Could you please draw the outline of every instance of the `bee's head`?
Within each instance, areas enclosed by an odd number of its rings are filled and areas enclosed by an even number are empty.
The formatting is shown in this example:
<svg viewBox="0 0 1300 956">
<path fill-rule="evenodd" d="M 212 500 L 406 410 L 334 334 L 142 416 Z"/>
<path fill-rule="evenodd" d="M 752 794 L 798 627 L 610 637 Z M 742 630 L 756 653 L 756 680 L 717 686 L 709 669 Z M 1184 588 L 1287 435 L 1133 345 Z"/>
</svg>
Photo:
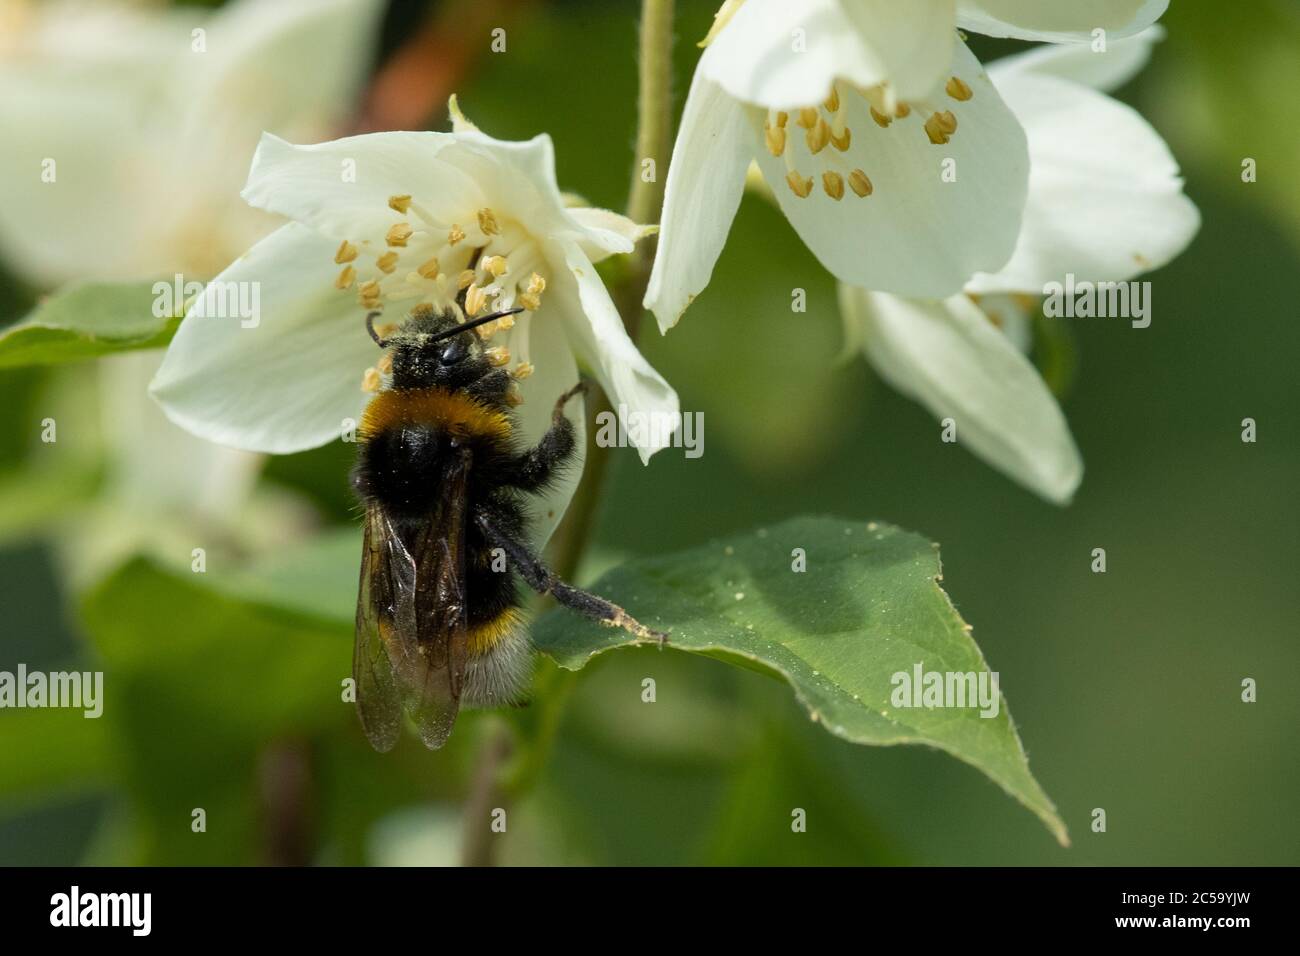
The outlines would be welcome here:
<svg viewBox="0 0 1300 956">
<path fill-rule="evenodd" d="M 430 305 L 416 306 L 400 330 L 385 340 L 375 333 L 369 318 L 367 324 L 375 341 L 382 347 L 391 347 L 393 351 L 392 385 L 400 389 L 439 386 L 450 389 L 465 388 L 493 370 L 480 337 L 471 329 L 522 309 L 484 316 L 461 324 L 453 311 L 436 312 Z"/>
</svg>

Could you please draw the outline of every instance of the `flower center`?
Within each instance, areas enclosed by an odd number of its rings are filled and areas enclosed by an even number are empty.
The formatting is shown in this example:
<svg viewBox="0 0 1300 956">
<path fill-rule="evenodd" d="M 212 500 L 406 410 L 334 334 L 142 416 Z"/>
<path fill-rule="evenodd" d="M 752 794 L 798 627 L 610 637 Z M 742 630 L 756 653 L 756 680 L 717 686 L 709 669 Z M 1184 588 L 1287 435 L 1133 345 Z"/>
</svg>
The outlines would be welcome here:
<svg viewBox="0 0 1300 956">
<path fill-rule="evenodd" d="M 909 104 L 899 101 L 887 83 L 861 88 L 842 80 L 833 84 L 829 97 L 820 104 L 796 110 L 792 112 L 769 110 L 763 128 L 765 144 L 771 155 L 785 159 L 787 187 L 799 198 L 808 198 L 814 190 L 814 177 L 802 174 L 797 166 L 790 138 L 794 135 L 789 122 L 793 114 L 795 126 L 803 130 L 804 143 L 814 164 L 821 163 L 820 180 L 824 193 L 837 202 L 845 196 L 845 185 L 859 198 L 866 198 L 874 193 L 874 185 L 866 172 L 857 166 L 847 170 L 830 167 L 848 165 L 835 158 L 836 153 L 847 153 L 852 143 L 852 130 L 848 124 L 848 108 L 854 97 L 865 101 L 872 121 L 882 129 L 889 129 L 896 119 L 906 119 L 914 111 Z M 947 144 L 957 129 L 957 119 L 951 110 L 935 108 L 927 101 L 917 105 L 927 107 L 928 116 L 922 128 L 933 145 Z M 945 86 L 945 93 L 955 101 L 964 102 L 973 98 L 972 89 L 958 77 L 952 75 Z M 831 153 L 822 153 L 828 145 L 834 148 Z"/>
<path fill-rule="evenodd" d="M 536 241 L 519 223 L 485 207 L 473 211 L 460 222 L 442 222 L 408 194 L 389 197 L 388 207 L 405 218 L 393 224 L 385 233 L 382 249 L 374 250 L 368 240 L 358 245 L 344 239 L 335 254 L 334 262 L 342 267 L 333 285 L 345 293 L 355 288 L 359 306 L 367 313 L 382 311 L 388 303 L 407 303 L 404 314 L 424 304 L 440 312 L 453 310 L 462 320 L 519 305 L 530 312 L 539 309 L 547 285 L 545 260 Z M 515 326 L 513 316 L 505 316 L 476 328 L 484 341 Z M 383 363 L 367 371 L 362 386 L 365 391 L 377 391 L 387 371 Z M 509 351 L 502 348 L 488 350 L 495 365 L 509 362 Z M 519 380 L 532 372 L 532 365 L 522 361 L 511 372 Z M 398 329 L 399 325 L 376 326 L 385 337 Z"/>
</svg>

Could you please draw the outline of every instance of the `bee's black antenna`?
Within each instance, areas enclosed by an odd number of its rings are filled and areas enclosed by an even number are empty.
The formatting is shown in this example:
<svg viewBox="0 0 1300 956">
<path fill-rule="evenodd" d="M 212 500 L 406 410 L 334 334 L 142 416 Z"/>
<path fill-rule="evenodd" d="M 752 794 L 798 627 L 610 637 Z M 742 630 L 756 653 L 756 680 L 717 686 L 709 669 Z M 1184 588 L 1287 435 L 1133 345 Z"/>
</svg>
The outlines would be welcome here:
<svg viewBox="0 0 1300 956">
<path fill-rule="evenodd" d="M 454 336 L 502 317 L 513 315 L 525 311 L 524 307 L 514 307 L 509 309 L 482 316 L 461 324 L 455 328 L 439 334 L 425 340 L 425 344 L 431 344 Z"/>
<path fill-rule="evenodd" d="M 366 329 L 370 336 L 380 348 L 387 348 L 391 340 L 381 338 L 376 331 L 373 324 L 375 318 L 383 314 L 379 311 L 373 311 L 367 314 L 365 321 Z"/>
</svg>

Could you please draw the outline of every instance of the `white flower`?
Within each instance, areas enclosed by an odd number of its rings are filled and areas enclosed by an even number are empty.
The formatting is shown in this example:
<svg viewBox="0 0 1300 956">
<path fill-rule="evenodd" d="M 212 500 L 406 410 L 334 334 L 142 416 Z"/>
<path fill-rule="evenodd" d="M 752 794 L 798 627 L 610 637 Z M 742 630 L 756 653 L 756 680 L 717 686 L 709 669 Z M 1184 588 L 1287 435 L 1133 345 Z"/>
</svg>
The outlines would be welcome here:
<svg viewBox="0 0 1300 956">
<path fill-rule="evenodd" d="M 328 135 L 347 118 L 364 75 L 381 4 L 378 0 L 235 0 L 213 14 L 198 8 L 160 9 L 119 2 L 5 3 L 0 13 L 0 124 L 6 142 L 0 153 L 0 254 L 38 285 L 51 286 L 75 279 L 153 279 L 178 273 L 203 280 L 277 224 L 275 218 L 237 202 L 248 156 L 264 129 L 303 139 Z"/>
<path fill-rule="evenodd" d="M 1025 194 L 1027 159 L 1023 132 L 955 31 L 959 23 L 996 35 L 1044 39 L 1081 39 L 1100 27 L 1117 36 L 1139 30 L 1162 13 L 1168 0 L 826 0 L 729 0 L 720 11 L 692 81 L 668 175 L 659 249 L 645 301 L 666 332 L 707 284 L 741 199 L 746 169 L 755 157 L 786 216 L 819 261 L 841 281 L 903 295 L 940 296 L 956 292 L 973 272 L 1000 269 L 1015 245 Z"/>
<path fill-rule="evenodd" d="M 614 403 L 638 412 L 677 416 L 677 395 L 636 350 L 593 264 L 610 254 L 630 252 L 645 229 L 608 210 L 565 208 L 555 178 L 552 142 L 545 134 L 523 143 L 487 137 L 461 118 L 453 100 L 454 132 L 381 132 L 302 147 L 268 135 L 258 148 L 243 195 L 250 203 L 293 220 L 230 264 L 193 303 L 150 390 L 173 421 L 201 436 L 231 446 L 276 453 L 294 452 L 339 439 L 347 421 L 356 421 L 380 378 L 381 354 L 363 326 L 368 310 L 383 309 L 379 324 L 400 322 L 417 303 L 452 309 L 463 289 L 465 311 L 474 316 L 518 305 L 529 311 L 488 327 L 503 361 L 514 361 L 524 401 L 520 413 L 524 434 L 534 442 L 546 427 L 556 398 L 579 380 L 575 356 L 588 366 Z M 256 328 L 242 328 L 238 320 L 207 317 L 220 314 L 211 291 L 235 283 L 258 284 L 262 317 Z M 574 467 L 548 500 L 547 511 L 557 521 L 581 472 Z M 643 461 L 662 444 L 639 448 Z"/>
<path fill-rule="evenodd" d="M 1029 311 L 1038 307 L 1045 285 L 1073 273 L 1079 280 L 1122 281 L 1163 265 L 1183 250 L 1199 228 L 1198 210 L 1183 193 L 1177 164 L 1159 135 L 1134 110 L 1096 91 L 1117 87 L 1145 64 L 1156 31 L 1114 44 L 1105 55 L 1068 47 L 1048 47 L 991 64 L 989 74 L 1028 132 L 1031 167 L 1029 191 L 1021 234 L 1012 258 L 1000 271 L 973 276 L 963 293 L 943 299 L 908 299 L 841 284 L 840 295 L 850 346 L 860 348 L 885 380 L 941 417 L 957 421 L 957 439 L 989 463 L 1052 502 L 1068 503 L 1082 478 L 1083 464 L 1060 408 L 1022 349 Z"/>
</svg>

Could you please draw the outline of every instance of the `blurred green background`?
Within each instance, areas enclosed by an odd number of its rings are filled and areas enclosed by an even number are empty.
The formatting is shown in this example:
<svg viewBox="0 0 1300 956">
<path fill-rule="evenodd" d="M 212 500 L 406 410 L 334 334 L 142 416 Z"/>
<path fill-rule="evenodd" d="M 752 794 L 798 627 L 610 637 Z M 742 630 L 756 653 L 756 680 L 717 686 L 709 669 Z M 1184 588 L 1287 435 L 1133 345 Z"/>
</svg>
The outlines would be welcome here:
<svg viewBox="0 0 1300 956">
<path fill-rule="evenodd" d="M 1000 678 L 1036 774 L 1070 826 L 1075 846 L 1062 850 L 1037 821 L 975 770 L 930 749 L 853 747 L 810 723 L 782 683 L 675 651 L 617 651 L 583 671 L 541 786 L 512 816 L 504 863 L 1296 864 L 1300 859 L 1297 657 L 1300 430 L 1295 417 L 1300 330 L 1293 290 L 1300 267 L 1300 12 L 1284 0 L 1234 6 L 1175 0 L 1151 67 L 1121 92 L 1171 143 L 1205 223 L 1187 253 L 1154 276 L 1154 323 L 1145 331 L 1111 320 L 1062 320 L 1040 329 L 1043 342 L 1065 343 L 1078 367 L 1062 403 L 1088 466 L 1072 507 L 1046 505 L 939 437 L 930 415 L 875 381 L 861 360 L 842 362 L 834 285 L 772 206 L 747 196 L 713 281 L 678 328 L 662 339 L 648 323 L 641 347 L 705 424 L 705 455 L 694 461 L 668 450 L 643 468 L 632 451 L 617 452 L 589 571 L 626 555 L 663 553 L 804 512 L 895 522 L 941 543 L 947 589 Z M 97 526 L 85 515 L 109 502 L 92 442 L 77 450 L 75 422 L 92 423 L 96 365 L 0 372 L 0 603 L 0 669 L 103 668 L 106 712 L 98 722 L 64 711 L 0 711 L 0 863 L 452 862 L 475 749 L 496 725 L 493 715 L 469 715 L 446 751 L 429 755 L 407 738 L 391 756 L 371 753 L 336 688 L 350 666 L 350 635 L 304 614 L 246 598 L 294 570 L 271 552 L 221 590 L 193 583 L 187 546 L 173 560 L 135 559 L 71 582 L 66 554 Z M 480 127 L 500 137 L 554 136 L 561 184 L 603 207 L 622 208 L 634 139 L 636 3 L 589 2 L 502 4 L 510 53 L 478 57 L 460 85 L 462 106 Z M 287 509 L 310 506 L 324 541 L 355 521 L 346 484 L 347 448 L 335 447 L 269 462 L 263 480 Z M 715 5 L 679 0 L 678 108 Z M 12 322 L 32 304 L 32 290 L 0 281 L 0 316 Z M 54 405 L 67 409 L 57 447 L 39 443 L 40 421 Z M 971 37 L 982 60 L 1020 46 Z M 790 313 L 790 288 L 808 290 L 808 313 Z M 790 833 L 790 808 L 808 810 L 808 833 Z M 659 704 L 640 703 L 642 678 L 657 679 Z M 208 832 L 191 833 L 191 808 L 206 808 Z M 1240 702 L 1244 677 L 1258 681 L 1258 703 Z M 1095 547 L 1107 549 L 1108 573 L 1089 571 Z M 1243 158 L 1258 161 L 1258 183 L 1241 182 Z M 1241 442 L 1242 418 L 1258 422 L 1258 442 Z M 1089 831 L 1095 807 L 1107 810 L 1107 833 Z"/>
</svg>

